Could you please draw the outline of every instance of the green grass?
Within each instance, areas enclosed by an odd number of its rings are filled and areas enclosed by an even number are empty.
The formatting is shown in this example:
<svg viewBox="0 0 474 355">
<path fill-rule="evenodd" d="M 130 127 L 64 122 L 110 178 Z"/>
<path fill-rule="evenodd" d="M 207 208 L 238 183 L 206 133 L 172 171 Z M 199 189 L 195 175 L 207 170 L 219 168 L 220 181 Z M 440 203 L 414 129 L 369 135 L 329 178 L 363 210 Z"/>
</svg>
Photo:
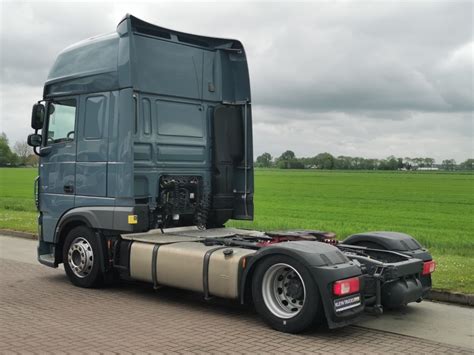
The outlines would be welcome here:
<svg viewBox="0 0 474 355">
<path fill-rule="evenodd" d="M 474 175 L 459 173 L 366 172 L 274 170 L 261 169 L 255 171 L 255 220 L 251 222 L 229 222 L 231 226 L 269 230 L 299 228 L 328 230 L 336 232 L 340 239 L 350 234 L 364 231 L 387 230 L 404 232 L 412 235 L 431 251 L 438 263 L 438 269 L 434 276 L 434 288 L 474 293 L 474 204 Z M 37 173 L 36 169 L 0 169 L 0 228 L 36 232 L 36 215 L 33 197 L 33 180 Z"/>
<path fill-rule="evenodd" d="M 37 175 L 37 169 L 29 168 L 0 168 L 0 229 L 11 229 L 20 231 L 37 232 L 37 215 L 33 193 L 33 185 L 34 179 Z"/>
</svg>

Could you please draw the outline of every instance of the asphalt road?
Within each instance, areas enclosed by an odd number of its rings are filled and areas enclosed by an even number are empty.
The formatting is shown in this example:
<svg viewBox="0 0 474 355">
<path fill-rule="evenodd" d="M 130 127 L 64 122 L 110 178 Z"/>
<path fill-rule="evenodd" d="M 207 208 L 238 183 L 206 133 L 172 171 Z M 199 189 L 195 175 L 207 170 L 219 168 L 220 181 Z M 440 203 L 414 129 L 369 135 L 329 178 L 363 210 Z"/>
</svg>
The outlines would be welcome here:
<svg viewBox="0 0 474 355">
<path fill-rule="evenodd" d="M 420 346 L 421 342 L 428 345 L 425 352 L 435 352 L 443 344 L 459 347 L 469 350 L 474 351 L 474 308 L 424 301 L 419 304 L 410 305 L 402 310 L 386 312 L 383 316 L 373 316 L 367 315 L 356 325 L 351 328 L 350 332 L 360 332 L 365 335 L 374 330 L 378 334 L 386 334 L 392 345 L 399 341 L 403 344 L 413 342 Z M 36 241 L 13 237 L 0 236 L 0 259 L 6 262 L 8 267 L 12 269 L 18 269 L 18 278 L 21 274 L 20 268 L 26 273 L 37 272 L 39 276 L 33 280 L 35 289 L 45 287 L 45 283 L 42 284 L 41 275 L 45 275 L 45 282 L 49 282 L 48 275 L 54 275 L 56 281 L 59 277 L 63 284 L 58 286 L 59 290 L 68 289 L 64 291 L 81 292 L 77 288 L 70 286 L 64 276 L 62 268 L 55 270 L 39 265 L 36 259 Z M 104 300 L 114 292 L 109 289 L 104 294 Z M 440 351 L 455 352 L 454 348 L 448 348 Z M 4 284 L 6 275 L 1 275 L 0 281 Z M 128 292 L 132 292 L 133 285 L 127 285 Z M 331 350 L 344 352 L 344 348 L 335 348 Z M 141 303 L 140 294 L 133 296 L 137 297 L 137 303 Z M 208 310 L 201 316 L 205 317 L 213 310 Z M 258 316 L 252 314 L 247 316 L 252 320 Z M 186 296 L 182 296 L 185 308 L 187 301 Z M 100 289 L 93 297 L 101 297 Z M 0 292 L 1 300 L 9 300 Z M 380 352 L 390 351 L 389 349 L 379 348 Z M 382 342 L 380 335 L 377 335 L 378 341 Z M 399 335 L 395 340 L 390 336 Z M 67 298 L 74 298 L 73 293 Z M 7 321 L 15 322 L 14 318 Z M 11 282 L 13 276 L 9 274 Z M 258 327 L 265 327 L 262 323 Z M 123 292 L 120 288 L 117 293 Z M 5 303 L 11 306 L 11 302 Z M 211 317 L 217 316 L 211 313 Z M 373 343 L 371 349 L 375 349 Z"/>
</svg>

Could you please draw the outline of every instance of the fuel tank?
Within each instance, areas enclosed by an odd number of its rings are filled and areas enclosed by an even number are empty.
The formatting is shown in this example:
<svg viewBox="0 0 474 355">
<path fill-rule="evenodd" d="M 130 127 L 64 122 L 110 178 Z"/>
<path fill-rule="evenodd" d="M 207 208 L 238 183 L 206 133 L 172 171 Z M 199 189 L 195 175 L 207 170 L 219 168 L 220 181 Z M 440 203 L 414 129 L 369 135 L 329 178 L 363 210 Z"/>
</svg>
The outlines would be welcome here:
<svg viewBox="0 0 474 355">
<path fill-rule="evenodd" d="M 242 261 L 244 257 L 255 253 L 256 251 L 242 248 L 207 245 L 201 242 L 187 241 L 167 244 L 133 242 L 130 254 L 130 276 L 134 279 L 153 283 L 157 285 L 165 285 L 204 293 L 205 295 L 229 298 L 239 298 L 239 273 Z"/>
</svg>

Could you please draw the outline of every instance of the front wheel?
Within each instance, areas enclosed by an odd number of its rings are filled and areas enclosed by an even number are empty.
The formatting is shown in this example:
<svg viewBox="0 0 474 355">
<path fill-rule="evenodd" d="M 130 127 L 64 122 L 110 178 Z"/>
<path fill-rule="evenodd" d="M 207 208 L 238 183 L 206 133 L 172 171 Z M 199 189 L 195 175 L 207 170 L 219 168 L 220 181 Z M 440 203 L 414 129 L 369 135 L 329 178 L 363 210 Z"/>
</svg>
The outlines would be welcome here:
<svg viewBox="0 0 474 355">
<path fill-rule="evenodd" d="M 71 282 L 77 286 L 88 288 L 100 286 L 103 280 L 103 277 L 99 263 L 101 259 L 99 253 L 98 241 L 93 232 L 90 228 L 84 226 L 80 226 L 73 229 L 67 234 L 63 247 L 63 260 L 65 271 Z"/>
<path fill-rule="evenodd" d="M 257 265 L 252 282 L 252 293 L 255 307 L 257 311 L 270 326 L 277 330 L 290 333 L 297 333 L 303 331 L 322 318 L 322 310 L 319 292 L 313 279 L 306 267 L 302 264 L 290 257 L 283 255 L 276 255 L 267 258 Z"/>
</svg>

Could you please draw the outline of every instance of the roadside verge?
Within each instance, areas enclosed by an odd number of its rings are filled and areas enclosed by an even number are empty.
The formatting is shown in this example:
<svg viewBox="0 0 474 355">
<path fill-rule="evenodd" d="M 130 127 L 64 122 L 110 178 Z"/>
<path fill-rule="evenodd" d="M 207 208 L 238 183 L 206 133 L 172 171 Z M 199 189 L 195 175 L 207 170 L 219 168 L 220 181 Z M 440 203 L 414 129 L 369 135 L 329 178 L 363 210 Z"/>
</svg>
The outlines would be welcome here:
<svg viewBox="0 0 474 355">
<path fill-rule="evenodd" d="M 36 240 L 38 239 L 38 235 L 33 233 L 18 231 L 6 229 L 0 229 L 0 235 L 1 235 L 24 238 L 29 239 Z"/>
</svg>

